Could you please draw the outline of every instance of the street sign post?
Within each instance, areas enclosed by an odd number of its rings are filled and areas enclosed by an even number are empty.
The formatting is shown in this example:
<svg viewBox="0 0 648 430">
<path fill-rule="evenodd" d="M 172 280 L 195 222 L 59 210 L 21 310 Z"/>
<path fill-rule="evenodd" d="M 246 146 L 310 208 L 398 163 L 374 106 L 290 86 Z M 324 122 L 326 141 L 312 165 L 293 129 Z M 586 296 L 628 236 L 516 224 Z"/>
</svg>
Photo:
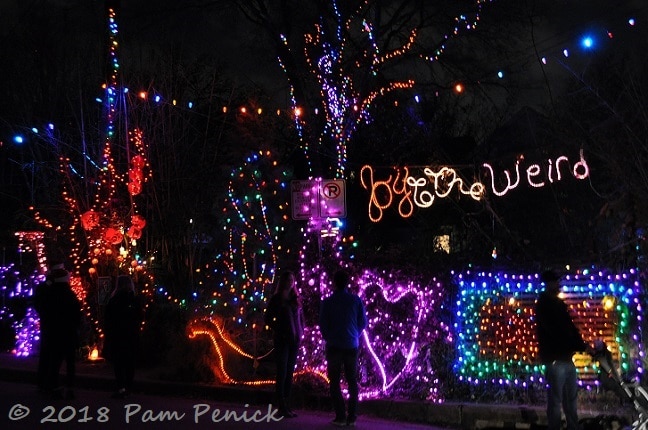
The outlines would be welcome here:
<svg viewBox="0 0 648 430">
<path fill-rule="evenodd" d="M 313 180 L 293 180 L 291 183 L 292 219 L 297 220 L 321 219 L 334 218 L 342 218 L 346 217 L 346 202 L 345 181 L 342 179 L 317 179 Z"/>
</svg>

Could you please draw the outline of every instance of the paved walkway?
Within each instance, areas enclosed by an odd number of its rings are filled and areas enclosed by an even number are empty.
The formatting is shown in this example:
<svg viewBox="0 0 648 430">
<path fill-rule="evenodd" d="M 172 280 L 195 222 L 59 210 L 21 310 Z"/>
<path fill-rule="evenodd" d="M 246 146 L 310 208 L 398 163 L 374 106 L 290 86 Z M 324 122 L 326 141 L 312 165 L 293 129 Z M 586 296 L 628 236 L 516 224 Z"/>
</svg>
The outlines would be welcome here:
<svg viewBox="0 0 648 430">
<path fill-rule="evenodd" d="M 539 406 L 482 404 L 449 402 L 438 404 L 422 401 L 412 401 L 381 399 L 361 401 L 360 410 L 361 416 L 405 423 L 421 423 L 440 427 L 458 429 L 510 428 L 522 429 L 541 428 L 547 423 L 544 408 Z M 151 372 L 139 369 L 136 373 L 136 394 L 162 396 L 228 403 L 241 406 L 246 404 L 255 406 L 272 404 L 273 398 L 272 388 L 256 388 L 162 381 L 153 377 Z M 8 353 L 0 353 L 0 381 L 11 383 L 35 386 L 37 362 L 37 357 L 17 357 Z M 80 361 L 77 366 L 77 386 L 79 390 L 87 390 L 111 392 L 113 388 L 113 375 L 111 366 L 103 361 L 98 362 Z M 614 404 L 614 398 L 610 402 L 602 404 L 580 404 L 580 418 L 594 417 L 601 415 L 618 415 L 630 420 L 632 411 Z M 323 414 L 318 420 L 330 414 L 331 408 L 328 398 L 303 393 L 296 401 L 295 406 L 314 414 Z"/>
<path fill-rule="evenodd" d="M 276 409 L 272 404 L 257 405 L 217 402 L 205 399 L 135 393 L 124 399 L 112 399 L 109 392 L 99 390 L 75 389 L 75 398 L 70 400 L 53 400 L 39 396 L 33 384 L 0 381 L 0 428 L 4 430 L 89 429 L 121 430 L 126 428 L 131 430 L 224 429 L 271 430 L 328 430 L 337 428 L 330 423 L 332 414 L 320 411 L 299 410 L 296 418 L 287 419 L 276 416 Z M 360 430 L 443 430 L 425 424 L 403 423 L 367 416 L 360 416 L 355 427 Z"/>
</svg>

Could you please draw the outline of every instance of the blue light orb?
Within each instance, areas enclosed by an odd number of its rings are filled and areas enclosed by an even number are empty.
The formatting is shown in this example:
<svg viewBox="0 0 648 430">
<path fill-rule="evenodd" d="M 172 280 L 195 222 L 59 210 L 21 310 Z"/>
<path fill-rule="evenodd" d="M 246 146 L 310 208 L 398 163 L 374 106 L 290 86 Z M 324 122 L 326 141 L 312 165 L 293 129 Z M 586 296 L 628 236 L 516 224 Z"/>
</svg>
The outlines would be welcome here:
<svg viewBox="0 0 648 430">
<path fill-rule="evenodd" d="M 24 137 L 20 135 L 16 135 L 13 139 L 15 143 L 20 144 L 24 143 Z"/>
<path fill-rule="evenodd" d="M 595 44 L 593 37 L 589 36 L 584 36 L 581 40 L 581 45 L 584 49 L 588 50 L 593 48 Z"/>
</svg>

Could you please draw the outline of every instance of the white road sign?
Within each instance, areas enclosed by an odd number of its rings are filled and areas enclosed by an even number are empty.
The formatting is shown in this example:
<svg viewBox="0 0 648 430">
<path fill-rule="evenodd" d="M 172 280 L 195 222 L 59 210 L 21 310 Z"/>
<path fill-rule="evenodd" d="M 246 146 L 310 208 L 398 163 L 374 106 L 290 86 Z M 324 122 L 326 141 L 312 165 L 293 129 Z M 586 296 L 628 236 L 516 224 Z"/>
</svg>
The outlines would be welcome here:
<svg viewBox="0 0 648 430">
<path fill-rule="evenodd" d="M 342 179 L 318 179 L 314 180 L 295 180 L 291 182 L 292 208 L 292 217 L 296 220 L 307 220 L 313 218 L 325 219 L 330 217 L 341 218 L 346 217 L 345 181 Z"/>
</svg>

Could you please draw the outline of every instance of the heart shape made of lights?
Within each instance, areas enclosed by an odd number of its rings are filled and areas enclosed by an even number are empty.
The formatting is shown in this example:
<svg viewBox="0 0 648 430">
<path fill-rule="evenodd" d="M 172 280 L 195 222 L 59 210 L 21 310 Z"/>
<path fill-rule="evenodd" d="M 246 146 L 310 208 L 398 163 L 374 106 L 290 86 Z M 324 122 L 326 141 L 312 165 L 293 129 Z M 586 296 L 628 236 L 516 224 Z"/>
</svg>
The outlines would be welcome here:
<svg viewBox="0 0 648 430">
<path fill-rule="evenodd" d="M 420 374 L 421 366 L 426 366 L 427 374 L 435 371 L 430 365 L 429 356 L 420 352 L 437 342 L 448 338 L 450 328 L 438 318 L 441 312 L 443 293 L 443 286 L 435 280 L 431 282 L 417 282 L 410 278 L 396 274 L 383 275 L 367 270 L 356 281 L 360 288 L 359 294 L 366 306 L 368 326 L 364 332 L 362 340 L 364 345 L 361 361 L 364 357 L 368 363 L 365 373 L 361 370 L 361 385 L 366 388 L 364 396 L 371 396 L 385 393 L 396 386 L 397 382 L 411 375 Z"/>
</svg>

